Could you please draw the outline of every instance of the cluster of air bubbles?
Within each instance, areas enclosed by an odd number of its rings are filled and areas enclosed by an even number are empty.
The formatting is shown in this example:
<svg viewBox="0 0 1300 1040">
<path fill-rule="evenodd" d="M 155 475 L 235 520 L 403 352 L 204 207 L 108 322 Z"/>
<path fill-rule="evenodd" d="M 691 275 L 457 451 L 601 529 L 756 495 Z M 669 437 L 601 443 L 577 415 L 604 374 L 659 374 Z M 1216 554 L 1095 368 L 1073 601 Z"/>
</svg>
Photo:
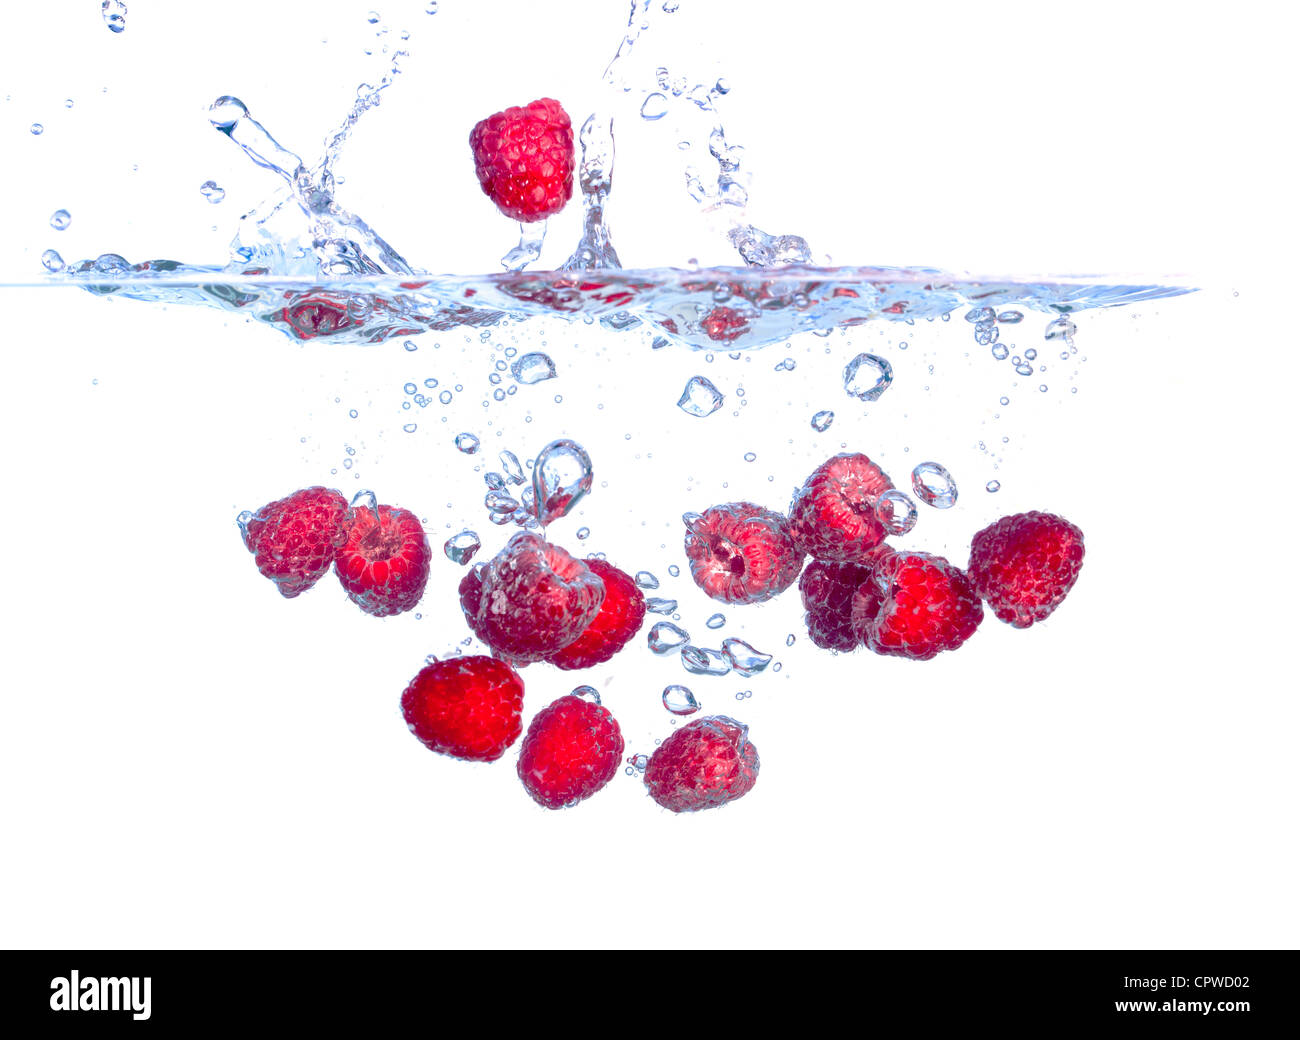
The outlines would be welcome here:
<svg viewBox="0 0 1300 1040">
<path fill-rule="evenodd" d="M 688 644 L 690 636 L 688 632 L 670 622 L 659 622 L 652 626 L 647 635 L 647 644 L 652 653 L 659 655 L 665 655 L 678 650 Z"/>
<path fill-rule="evenodd" d="M 918 511 L 915 502 L 903 492 L 892 488 L 881 494 L 875 508 L 876 516 L 889 535 L 896 536 L 904 535 L 911 531 L 917 521 Z"/>
<path fill-rule="evenodd" d="M 749 677 L 765 670 L 772 660 L 772 656 L 760 652 L 742 640 L 733 637 L 724 640 L 722 644 L 722 655 L 730 665 L 731 670 L 744 677 Z"/>
<path fill-rule="evenodd" d="M 774 365 L 774 371 L 792 371 L 796 368 L 796 363 L 793 358 L 788 357 Z"/>
<path fill-rule="evenodd" d="M 706 620 L 706 627 L 710 629 L 715 630 L 722 628 L 726 623 L 726 616 L 720 613 L 715 613 Z"/>
<path fill-rule="evenodd" d="M 225 197 L 225 190 L 212 180 L 206 180 L 200 187 L 200 192 L 207 200 L 211 204 L 217 204 L 223 201 Z"/>
<path fill-rule="evenodd" d="M 479 536 L 471 530 L 464 530 L 448 539 L 444 545 L 444 552 L 448 559 L 459 565 L 464 565 L 469 562 L 481 546 Z"/>
<path fill-rule="evenodd" d="M 66 229 L 71 224 L 71 214 L 65 209 L 58 209 L 51 215 L 49 223 L 52 228 L 58 231 Z"/>
<path fill-rule="evenodd" d="M 662 692 L 662 702 L 665 708 L 674 715 L 684 716 L 693 714 L 699 710 L 700 706 L 691 690 L 683 685 L 668 685 Z"/>
<path fill-rule="evenodd" d="M 892 365 L 885 359 L 868 353 L 861 353 L 851 360 L 844 369 L 843 382 L 846 393 L 864 402 L 875 402 L 886 391 L 893 381 Z"/>
<path fill-rule="evenodd" d="M 704 376 L 695 376 L 688 381 L 676 405 L 689 416 L 705 417 L 717 411 L 723 405 L 724 395 Z"/>
<path fill-rule="evenodd" d="M 556 377 L 557 373 L 555 363 L 546 353 L 532 352 L 523 355 L 514 360 L 510 367 L 511 373 L 515 380 L 524 385 L 533 385 Z"/>
<path fill-rule="evenodd" d="M 635 584 L 640 588 L 650 590 L 654 590 L 659 588 L 659 582 L 657 578 L 653 573 L 643 570 L 636 573 L 634 577 Z"/>
<path fill-rule="evenodd" d="M 479 438 L 473 434 L 468 432 L 463 432 L 456 435 L 454 442 L 457 449 L 465 454 L 474 454 L 479 450 L 480 444 Z"/>
<path fill-rule="evenodd" d="M 635 775 L 639 773 L 644 773 L 648 765 L 649 757 L 644 754 L 637 754 L 627 758 L 627 765 L 624 772 L 628 775 Z"/>
<path fill-rule="evenodd" d="M 104 22 L 113 33 L 122 33 L 126 27 L 126 16 L 128 12 L 127 6 L 119 0 L 102 0 L 101 11 Z"/>
<path fill-rule="evenodd" d="M 810 426 L 818 432 L 824 432 L 832 425 L 834 418 L 834 412 L 829 410 L 825 410 L 815 413 L 811 420 Z"/>
<path fill-rule="evenodd" d="M 731 670 L 731 664 L 721 651 L 689 645 L 681 647 L 680 658 L 684 669 L 692 674 L 715 676 L 727 675 Z"/>
<path fill-rule="evenodd" d="M 534 464 L 532 487 L 534 502 L 533 514 L 543 526 L 568 514 L 591 489 L 593 481 L 592 462 L 584 447 L 569 439 L 559 439 L 547 445 L 538 456 Z"/>
<path fill-rule="evenodd" d="M 947 469 L 937 462 L 928 461 L 918 464 L 912 471 L 912 485 L 914 493 L 924 503 L 938 509 L 946 509 L 955 505 L 958 497 L 958 490 L 954 479 Z"/>
</svg>

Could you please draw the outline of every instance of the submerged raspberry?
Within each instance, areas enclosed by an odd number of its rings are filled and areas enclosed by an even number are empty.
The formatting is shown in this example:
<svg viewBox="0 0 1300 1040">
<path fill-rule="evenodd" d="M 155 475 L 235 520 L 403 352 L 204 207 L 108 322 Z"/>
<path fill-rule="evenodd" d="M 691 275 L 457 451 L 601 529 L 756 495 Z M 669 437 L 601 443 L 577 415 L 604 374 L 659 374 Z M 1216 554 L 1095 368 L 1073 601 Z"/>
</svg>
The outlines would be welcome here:
<svg viewBox="0 0 1300 1040">
<path fill-rule="evenodd" d="M 589 560 L 586 565 L 602 582 L 605 592 L 598 612 L 578 638 L 546 659 L 563 670 L 583 669 L 610 660 L 630 641 L 640 628 L 646 613 L 645 596 L 632 577 L 605 561 Z"/>
<path fill-rule="evenodd" d="M 314 585 L 332 564 L 336 553 L 345 540 L 350 517 L 347 500 L 337 491 L 318 486 L 299 490 L 285 498 L 266 504 L 242 524 L 242 536 L 246 548 L 255 555 L 255 562 L 260 572 L 275 583 L 278 590 L 284 598 L 293 598 Z"/>
<path fill-rule="evenodd" d="M 685 542 L 686 554 L 695 583 L 713 599 L 738 604 L 762 602 L 784 591 L 798 578 L 805 554 L 792 542 L 785 517 L 752 503 L 739 502 L 715 506 L 689 521 Z"/>
<path fill-rule="evenodd" d="M 530 725 L 521 747 L 517 772 L 527 792 L 538 804 L 549 809 L 558 809 L 588 798 L 603 787 L 616 775 L 624 748 L 624 742 L 618 723 L 606 708 L 577 696 L 568 695 L 558 699 L 540 711 Z"/>
<path fill-rule="evenodd" d="M 402 508 L 377 505 L 378 518 L 367 506 L 357 506 L 347 534 L 347 541 L 339 550 L 335 560 L 336 572 L 350 599 L 369 615 L 382 617 L 394 615 L 414 608 L 419 603 L 427 584 L 432 552 L 423 528 L 414 514 Z"/>
<path fill-rule="evenodd" d="M 969 570 L 973 586 L 999 619 L 1016 627 L 1025 628 L 1048 617 L 1060 604 L 1078 579 L 1084 556 L 1083 532 L 1067 520 L 1053 514 L 1032 511 L 1003 517 L 975 535 L 972 543 Z"/>
<path fill-rule="evenodd" d="M 604 583 L 581 561 L 535 534 L 521 531 L 486 565 L 472 569 L 461 581 L 460 602 L 470 627 L 483 642 L 513 661 L 524 662 L 541 660 L 574 642 L 594 619 L 605 597 Z"/>
<path fill-rule="evenodd" d="M 795 494 L 791 504 L 789 530 L 796 544 L 804 551 L 818 559 L 832 562 L 865 561 L 872 549 L 883 541 L 888 533 L 877 515 L 877 506 L 881 495 L 894 486 L 890 478 L 864 454 L 845 453 L 833 457 L 817 468 Z"/>
<path fill-rule="evenodd" d="M 642 778 L 654 802 L 676 813 L 697 811 L 718 807 L 741 797 L 753 789 L 760 765 L 756 748 L 748 739 L 748 727 L 726 716 L 711 716 L 694 721 L 670 734 L 649 759 Z"/>
<path fill-rule="evenodd" d="M 824 649 L 851 651 L 861 644 L 853 627 L 851 613 L 854 594 L 872 575 L 871 565 L 850 562 L 838 563 L 814 560 L 803 571 L 799 583 L 809 635 L 814 644 Z"/>
<path fill-rule="evenodd" d="M 436 662 L 425 667 L 415 676 L 402 694 L 401 707 L 409 730 L 432 751 L 467 760 L 494 761 L 517 739 L 522 730 L 521 713 L 524 689 L 521 679 L 508 664 L 486 656 L 468 656 Z"/>
<path fill-rule="evenodd" d="M 868 648 L 879 654 L 927 661 L 943 651 L 956 649 L 973 634 L 983 617 L 983 608 L 967 575 L 944 558 L 920 552 L 891 552 L 878 556 L 871 578 L 855 591 L 851 612 L 854 630 Z"/>
</svg>

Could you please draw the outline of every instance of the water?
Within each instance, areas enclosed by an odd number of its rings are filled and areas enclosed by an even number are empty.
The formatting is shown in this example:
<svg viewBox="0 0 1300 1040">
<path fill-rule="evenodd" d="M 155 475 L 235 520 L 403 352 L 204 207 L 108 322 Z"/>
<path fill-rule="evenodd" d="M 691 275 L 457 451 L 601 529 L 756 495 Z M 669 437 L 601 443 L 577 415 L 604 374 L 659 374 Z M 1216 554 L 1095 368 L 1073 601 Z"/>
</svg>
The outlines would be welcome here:
<svg viewBox="0 0 1300 1040">
<path fill-rule="evenodd" d="M 488 211 L 484 263 L 470 266 L 407 223 L 344 194 L 363 186 L 354 167 L 338 195 L 414 272 L 323 273 L 311 240 L 298 236 L 308 273 L 232 271 L 222 249 L 263 195 L 291 185 L 206 125 L 199 137 L 213 148 L 176 185 L 169 220 L 221 226 L 210 255 L 116 237 L 141 210 L 60 191 L 34 197 L 30 256 L 16 291 L 10 355 L 10 419 L 46 444 L 39 467 L 16 432 L 6 439 L 11 486 L 31 488 L 53 537 L 78 546 L 82 575 L 66 601 L 19 567 L 56 651 L 107 681 L 98 702 L 70 687 L 65 704 L 120 749 L 111 761 L 47 704 L 21 707 L 86 755 L 52 759 L 71 776 L 100 775 L 116 786 L 171 775 L 200 791 L 197 819 L 261 818 L 255 802 L 192 779 L 236 755 L 273 803 L 291 776 L 315 778 L 276 814 L 294 836 L 316 818 L 317 788 L 352 845 L 386 849 L 419 818 L 449 834 L 514 814 L 511 763 L 469 771 L 388 738 L 397 693 L 427 654 L 478 653 L 454 602 L 456 583 L 519 528 L 484 524 L 486 493 L 546 501 L 534 485 L 539 453 L 566 438 L 590 456 L 591 488 L 547 524 L 546 536 L 576 555 L 601 554 L 630 574 L 656 574 L 660 609 L 614 662 L 578 676 L 529 665 L 525 721 L 547 700 L 588 682 L 624 725 L 630 757 L 672 732 L 662 691 L 687 681 L 713 712 L 745 685 L 754 695 L 735 704 L 772 769 L 723 822 L 747 831 L 752 818 L 797 841 L 853 803 L 894 846 L 935 850 L 904 821 L 905 811 L 980 845 L 963 823 L 998 805 L 1033 816 L 1039 789 L 1066 813 L 1095 805 L 1065 767 L 1083 765 L 1068 734 L 1082 729 L 1130 781 L 1143 754 L 1169 763 L 1148 696 L 1060 674 L 1112 633 L 1114 582 L 1139 564 L 1156 531 L 1125 532 L 1155 495 L 1124 457 L 1169 458 L 1135 420 L 1166 368 L 1165 335 L 1191 345 L 1206 300 L 1184 281 L 1153 276 L 1027 276 L 869 263 L 926 257 L 880 246 L 866 221 L 857 248 L 826 261 L 827 224 L 763 214 L 764 181 L 755 179 L 741 226 L 806 236 L 813 264 L 752 268 L 729 239 L 725 204 L 715 252 L 683 248 L 670 258 L 631 248 L 637 133 L 670 133 L 677 110 L 648 122 L 635 91 L 632 114 L 614 113 L 618 155 L 604 223 L 625 269 L 563 270 L 582 238 L 588 211 L 576 196 L 536 264 L 511 274 L 492 268 L 518 229 Z M 987 622 L 966 648 L 924 665 L 818 651 L 806 637 L 797 588 L 760 607 L 725 607 L 703 596 L 682 564 L 680 514 L 743 499 L 784 511 L 792 490 L 828 455 L 866 450 L 906 492 L 919 462 L 940 460 L 964 494 L 946 511 L 925 505 L 903 544 L 963 561 L 970 534 L 1006 511 L 1054 507 L 1100 538 L 1075 595 L 1041 632 L 1015 633 Z M 415 509 L 436 549 L 429 590 L 418 613 L 380 621 L 355 614 L 328 579 L 293 604 L 273 600 L 239 548 L 233 508 L 319 482 Z M 607 791 L 572 813 L 571 841 L 589 818 L 647 833 L 629 847 L 648 849 L 671 822 L 646 809 L 636 778 L 618 775 Z M 783 657 L 748 679 L 684 675 L 682 644 L 720 653 L 726 637 Z M 312 171 L 316 137 L 233 77 L 218 80 Z M 56 103 L 21 113 L 20 144 L 34 150 L 70 137 L 96 101 L 87 90 L 68 114 Z M 862 353 L 889 361 L 889 390 L 868 403 L 845 394 L 843 368 Z M 188 561 L 183 570 L 132 581 L 122 546 L 140 546 L 144 527 L 154 560 Z M 54 245 L 73 265 L 121 250 L 129 259 L 48 279 L 38 257 Z M 703 419 L 677 407 L 693 377 L 707 378 L 723 401 Z M 383 125 L 364 116 L 344 155 L 387 149 Z M 702 184 L 714 192 L 720 168 L 704 136 L 691 136 Z M 682 631 L 676 653 L 652 654 L 647 635 L 662 620 Z M 532 382 L 511 371 L 528 354 L 545 354 L 557 375 Z M 966 310 L 993 308 L 997 341 L 980 346 Z M 173 680 L 198 666 L 195 690 L 221 676 L 222 699 L 190 695 Z M 117 37 L 95 26 L 107 47 L 140 40 L 146 23 L 133 4 L 131 31 Z M 482 544 L 472 558 L 436 552 L 465 531 Z M 734 76 L 734 91 L 712 104 L 742 110 L 754 84 Z M 548 851 L 547 819 L 525 818 L 523 839 Z M 722 111 L 728 148 L 759 136 Z M 850 742 L 840 758 L 817 734 L 827 718 Z M 1196 733 L 1196 708 L 1162 719 L 1184 736 Z M 158 629 L 147 653 L 117 618 Z M 1175 625 L 1152 618 L 1151 642 L 1177 646 Z M 328 261 L 385 255 L 369 238 Z M 227 192 L 219 206 L 195 189 L 210 178 Z M 1127 744 L 1107 726 L 1122 715 L 1137 727 Z M 125 136 L 104 165 L 138 159 Z M 752 149 L 731 173 L 769 169 Z M 45 222 L 65 205 L 75 220 L 58 233 Z M 617 330 L 601 320 L 622 313 L 638 320 Z M 280 853 L 283 828 L 258 831 Z M 1063 310 L 1074 330 L 1048 338 Z M 477 452 L 457 451 L 457 434 L 475 437 Z M 683 176 L 670 186 L 696 212 Z M 38 116 L 48 131 L 35 139 L 25 129 Z M 1010 354 L 1034 368 L 1019 376 Z"/>
</svg>

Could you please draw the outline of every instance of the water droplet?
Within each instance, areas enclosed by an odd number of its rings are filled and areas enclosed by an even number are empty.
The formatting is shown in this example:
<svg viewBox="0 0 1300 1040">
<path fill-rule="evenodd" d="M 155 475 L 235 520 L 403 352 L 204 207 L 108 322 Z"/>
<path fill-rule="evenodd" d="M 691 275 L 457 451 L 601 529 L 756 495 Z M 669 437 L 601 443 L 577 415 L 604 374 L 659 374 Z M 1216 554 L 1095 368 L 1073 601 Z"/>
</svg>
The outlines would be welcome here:
<svg viewBox="0 0 1300 1040">
<path fill-rule="evenodd" d="M 1014 310 L 1008 310 L 997 314 L 996 319 L 998 323 L 1007 324 L 1019 324 L 1024 318 L 1024 313 Z"/>
<path fill-rule="evenodd" d="M 51 217 L 49 222 L 51 227 L 60 231 L 65 229 L 70 225 L 71 219 L 70 213 L 65 209 L 59 209 L 54 212 Z"/>
<path fill-rule="evenodd" d="M 596 705 L 601 705 L 601 699 L 598 691 L 593 687 L 589 685 L 581 685 L 571 690 L 571 695 L 582 699 L 587 700 Z"/>
<path fill-rule="evenodd" d="M 49 272 L 56 273 L 62 271 L 66 266 L 65 262 L 61 256 L 57 251 L 50 249 L 42 253 L 41 260 L 43 265 Z"/>
<path fill-rule="evenodd" d="M 1044 336 L 1047 341 L 1059 340 L 1071 340 L 1078 330 L 1074 322 L 1064 317 L 1060 317 L 1047 324 Z"/>
<path fill-rule="evenodd" d="M 413 341 L 408 339 L 403 342 L 403 346 L 406 351 L 411 352 L 418 350 L 418 345 Z"/>
<path fill-rule="evenodd" d="M 796 636 L 792 633 L 787 636 L 786 643 L 787 647 L 795 645 L 796 640 Z"/>
<path fill-rule="evenodd" d="M 1009 405 L 1009 397 L 1005 396 L 999 397 L 999 403 L 1003 406 Z"/>
<path fill-rule="evenodd" d="M 665 615 L 671 615 L 678 609 L 678 601 L 674 599 L 657 597 L 648 597 L 645 602 L 647 612 L 655 613 Z"/>
<path fill-rule="evenodd" d="M 893 381 L 892 367 L 888 361 L 875 355 L 863 353 L 853 359 L 844 369 L 844 388 L 849 395 L 868 402 L 878 400 Z"/>
<path fill-rule="evenodd" d="M 722 644 L 722 653 L 734 671 L 741 676 L 748 677 L 764 671 L 772 659 L 772 655 L 763 654 L 742 640 L 733 637 L 724 640 Z"/>
<path fill-rule="evenodd" d="M 812 418 L 811 423 L 812 428 L 822 433 L 832 425 L 834 419 L 834 415 L 833 411 L 827 410 L 817 412 Z"/>
<path fill-rule="evenodd" d="M 935 462 L 923 462 L 915 467 L 912 474 L 912 484 L 914 492 L 920 500 L 935 508 L 944 509 L 952 507 L 957 502 L 958 492 L 954 479 L 946 468 Z"/>
<path fill-rule="evenodd" d="M 32 123 L 29 129 L 32 135 L 39 136 L 44 133 L 44 126 L 39 123 Z"/>
<path fill-rule="evenodd" d="M 1046 384 L 1040 384 L 1038 388 L 1040 392 L 1047 393 L 1048 388 Z"/>
<path fill-rule="evenodd" d="M 700 707 L 693 693 L 689 688 L 679 685 L 669 685 L 663 690 L 662 701 L 665 708 L 670 712 L 676 715 L 682 716 L 694 714 Z"/>
<path fill-rule="evenodd" d="M 479 438 L 471 433 L 463 432 L 456 435 L 454 442 L 458 450 L 466 454 L 474 454 L 479 450 L 480 444 Z"/>
<path fill-rule="evenodd" d="M 652 652 L 658 655 L 663 655 L 679 649 L 689 641 L 689 633 L 677 626 L 669 622 L 658 622 L 650 629 L 647 636 L 647 645 Z"/>
<path fill-rule="evenodd" d="M 438 4 L 437 0 L 429 0 L 426 6 L 425 13 L 428 15 L 433 15 L 437 13 L 438 8 Z"/>
<path fill-rule="evenodd" d="M 677 405 L 683 412 L 696 417 L 705 417 L 714 413 L 722 406 L 724 395 L 707 379 L 701 376 L 694 376 L 686 385 Z"/>
<path fill-rule="evenodd" d="M 371 11 L 367 16 L 367 20 L 369 24 L 377 24 L 380 20 L 380 16 L 376 11 Z"/>
<path fill-rule="evenodd" d="M 553 361 L 548 355 L 538 352 L 533 352 L 521 356 L 511 364 L 511 374 L 519 382 L 528 386 L 557 377 L 556 367 Z"/>
<path fill-rule="evenodd" d="M 720 613 L 715 613 L 708 618 L 706 622 L 706 627 L 714 630 L 719 629 L 726 624 L 726 616 Z"/>
<path fill-rule="evenodd" d="M 682 647 L 680 652 L 683 668 L 693 674 L 718 676 L 728 674 L 731 668 L 729 661 L 719 651 L 687 645 Z"/>
<path fill-rule="evenodd" d="M 668 112 L 668 105 L 666 96 L 658 91 L 648 95 L 645 99 L 640 110 L 642 118 L 648 121 L 654 121 L 663 117 Z"/>
<path fill-rule="evenodd" d="M 102 0 L 101 11 L 104 22 L 113 33 L 122 33 L 126 27 L 126 16 L 128 12 L 126 5 L 119 0 Z"/>
<path fill-rule="evenodd" d="M 896 489 L 890 489 L 880 495 L 877 501 L 875 512 L 882 525 L 890 535 L 904 535 L 912 529 L 917 519 L 917 507 L 910 497 Z"/>
<path fill-rule="evenodd" d="M 659 581 L 655 575 L 647 571 L 638 571 L 634 578 L 635 584 L 640 588 L 653 590 L 659 588 Z"/>
<path fill-rule="evenodd" d="M 212 180 L 206 180 L 200 187 L 200 191 L 210 204 L 217 204 L 223 201 L 225 194 L 225 190 L 218 185 Z"/>
<path fill-rule="evenodd" d="M 591 459 L 583 447 L 569 439 L 559 439 L 546 446 L 536 459 L 533 474 L 533 489 L 535 497 L 535 515 L 543 526 L 566 515 L 591 490 L 593 479 Z"/>
<path fill-rule="evenodd" d="M 473 531 L 466 529 L 448 539 L 444 545 L 444 552 L 447 558 L 458 564 L 463 565 L 468 563 L 481 546 L 479 536 Z"/>
<path fill-rule="evenodd" d="M 991 348 L 991 352 L 993 357 L 998 360 L 1005 360 L 1009 354 L 1009 349 L 1007 345 L 1003 343 L 994 343 Z"/>
<path fill-rule="evenodd" d="M 408 424 L 404 424 L 402 428 L 404 432 L 408 433 L 412 433 L 416 432 L 417 428 L 417 423 L 409 423 Z"/>
<path fill-rule="evenodd" d="M 525 479 L 521 465 L 516 455 L 509 451 L 502 451 L 499 456 L 507 477 L 513 484 L 520 485 L 525 484 Z"/>
<path fill-rule="evenodd" d="M 990 493 L 995 493 L 1000 490 L 1001 485 L 999 481 L 994 479 L 987 482 L 985 486 L 987 491 Z"/>
<path fill-rule="evenodd" d="M 756 454 L 752 452 L 746 452 L 743 457 L 745 462 L 752 462 L 756 461 Z"/>
</svg>

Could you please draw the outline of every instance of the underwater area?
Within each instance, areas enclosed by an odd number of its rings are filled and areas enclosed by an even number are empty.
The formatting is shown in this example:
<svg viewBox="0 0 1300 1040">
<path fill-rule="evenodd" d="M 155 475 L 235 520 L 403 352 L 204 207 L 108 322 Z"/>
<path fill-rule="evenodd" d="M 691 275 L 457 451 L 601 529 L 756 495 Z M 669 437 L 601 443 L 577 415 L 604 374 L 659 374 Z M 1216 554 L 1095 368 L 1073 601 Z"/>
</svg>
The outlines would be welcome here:
<svg viewBox="0 0 1300 1040">
<path fill-rule="evenodd" d="M 1293 617 L 1295 335 L 1285 317 L 1294 211 L 1265 99 L 1286 93 L 1281 66 L 1237 50 L 1238 75 L 1207 82 L 1198 64 L 1211 41 L 1273 48 L 1259 15 L 1226 27 L 1173 6 L 1096 5 L 1081 19 L 1011 3 L 901 7 L 675 2 L 225 4 L 216 12 L 137 1 L 15 13 L 3 48 L 0 294 L 7 320 L 0 391 L 10 490 L 3 747 L 6 930 L 16 946 L 1289 946 L 1297 935 Z M 748 501 L 779 513 L 824 460 L 865 452 L 903 494 L 894 544 L 966 565 L 974 534 L 1007 514 L 1039 509 L 1070 518 L 1087 539 L 1080 579 L 1052 617 L 1023 631 L 986 614 L 968 643 L 925 662 L 814 646 L 797 586 L 758 604 L 718 603 L 693 582 L 682 542 L 696 513 Z M 408 733 L 398 698 L 426 661 L 489 653 L 466 624 L 457 585 L 522 530 L 539 530 L 531 468 L 559 440 L 586 450 L 591 485 L 548 518 L 546 539 L 634 574 L 651 604 L 642 628 L 611 661 L 571 673 L 539 661 L 522 668 L 524 725 L 550 701 L 583 686 L 617 717 L 627 748 L 608 786 L 578 805 L 546 812 L 521 790 L 513 749 L 489 765 L 431 753 Z M 291 602 L 260 575 L 240 537 L 240 515 L 314 484 L 412 510 L 433 547 L 428 586 L 416 608 L 382 619 L 356 610 L 332 574 Z M 498 213 L 477 185 L 467 135 L 478 119 L 543 96 L 564 101 L 579 153 L 573 200 L 538 232 Z M 762 757 L 754 790 L 716 811 L 673 814 L 647 797 L 640 761 L 695 715 L 738 719 Z M 747 667 L 721 654 L 729 638 L 755 652 Z"/>
</svg>

